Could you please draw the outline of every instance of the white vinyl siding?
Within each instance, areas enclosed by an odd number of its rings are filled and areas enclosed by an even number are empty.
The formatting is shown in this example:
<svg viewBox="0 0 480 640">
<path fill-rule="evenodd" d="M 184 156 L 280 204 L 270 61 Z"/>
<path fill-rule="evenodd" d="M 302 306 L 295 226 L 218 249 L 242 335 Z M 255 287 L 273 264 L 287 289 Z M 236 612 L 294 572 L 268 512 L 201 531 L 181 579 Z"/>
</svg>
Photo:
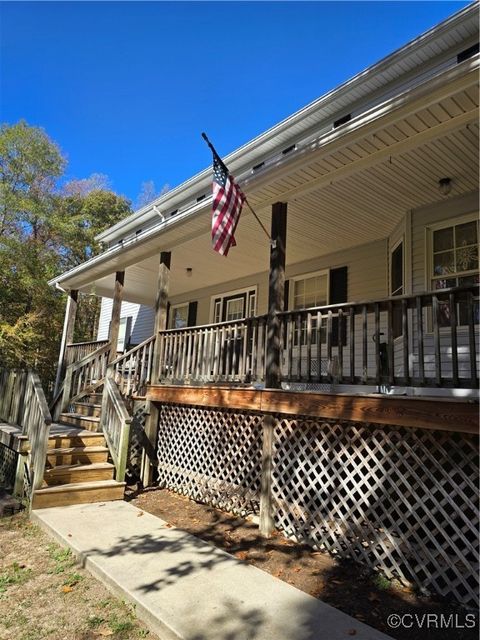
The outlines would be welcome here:
<svg viewBox="0 0 480 640">
<path fill-rule="evenodd" d="M 154 312 L 153 308 L 147 306 L 129 302 L 123 302 L 121 309 L 121 318 L 131 317 L 131 330 L 130 343 L 134 345 L 139 343 L 145 340 L 153 334 L 154 322 Z M 109 298 L 102 298 L 102 302 L 97 335 L 97 340 L 106 340 L 108 336 L 113 300 Z"/>
</svg>

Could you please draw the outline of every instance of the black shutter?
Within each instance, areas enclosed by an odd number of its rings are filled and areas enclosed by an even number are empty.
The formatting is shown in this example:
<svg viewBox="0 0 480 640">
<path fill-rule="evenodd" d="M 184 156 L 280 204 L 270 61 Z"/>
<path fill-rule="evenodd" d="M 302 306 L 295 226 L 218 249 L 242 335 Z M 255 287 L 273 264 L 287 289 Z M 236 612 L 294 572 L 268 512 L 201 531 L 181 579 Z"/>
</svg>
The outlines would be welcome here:
<svg viewBox="0 0 480 640">
<path fill-rule="evenodd" d="M 330 269 L 329 280 L 329 304 L 340 304 L 348 301 L 348 266 Z M 332 327 L 332 346 L 338 346 L 338 318 L 333 318 Z M 342 344 L 345 345 L 347 338 L 346 322 L 344 319 L 342 326 Z"/>
<path fill-rule="evenodd" d="M 188 315 L 187 326 L 191 327 L 196 325 L 197 309 L 198 303 L 199 302 L 195 301 L 194 302 L 190 302 L 188 306 Z"/>
</svg>

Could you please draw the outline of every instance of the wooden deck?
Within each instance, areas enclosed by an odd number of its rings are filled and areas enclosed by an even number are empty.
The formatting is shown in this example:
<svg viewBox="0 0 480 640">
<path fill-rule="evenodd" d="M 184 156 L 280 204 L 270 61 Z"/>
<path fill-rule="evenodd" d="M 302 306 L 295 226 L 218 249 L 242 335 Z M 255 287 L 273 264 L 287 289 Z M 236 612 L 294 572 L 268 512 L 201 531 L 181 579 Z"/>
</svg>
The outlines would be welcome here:
<svg viewBox="0 0 480 640">
<path fill-rule="evenodd" d="M 304 415 L 329 419 L 349 420 L 357 422 L 370 423 L 466 433 L 479 433 L 478 403 L 461 399 L 388 396 L 378 394 L 360 395 L 319 393 L 315 392 L 296 392 L 280 390 L 262 390 L 226 387 L 194 387 L 157 385 L 148 387 L 147 398 L 156 403 L 172 403 L 256 411 L 264 413 L 278 413 L 294 415 Z"/>
</svg>

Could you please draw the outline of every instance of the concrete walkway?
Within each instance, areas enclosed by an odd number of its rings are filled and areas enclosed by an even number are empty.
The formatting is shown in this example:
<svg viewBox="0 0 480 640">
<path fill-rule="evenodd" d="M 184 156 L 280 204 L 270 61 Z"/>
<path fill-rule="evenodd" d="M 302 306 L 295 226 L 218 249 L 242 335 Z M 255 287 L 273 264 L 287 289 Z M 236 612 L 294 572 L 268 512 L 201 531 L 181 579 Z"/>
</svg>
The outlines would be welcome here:
<svg viewBox="0 0 480 640">
<path fill-rule="evenodd" d="M 50 508 L 32 511 L 32 519 L 64 545 L 69 546 L 91 572 L 119 596 L 135 604 L 138 616 L 163 640 L 182 638 L 190 640 L 343 640 L 352 637 L 361 640 L 387 640 L 387 636 L 330 606 L 204 542 L 125 502 L 113 502 Z"/>
</svg>

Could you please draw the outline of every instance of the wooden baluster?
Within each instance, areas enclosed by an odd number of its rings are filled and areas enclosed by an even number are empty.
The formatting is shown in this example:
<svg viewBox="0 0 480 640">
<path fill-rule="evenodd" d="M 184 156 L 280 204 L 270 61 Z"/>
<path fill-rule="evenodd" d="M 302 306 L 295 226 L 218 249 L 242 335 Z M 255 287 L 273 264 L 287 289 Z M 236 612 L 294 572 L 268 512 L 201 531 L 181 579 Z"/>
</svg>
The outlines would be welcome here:
<svg viewBox="0 0 480 640">
<path fill-rule="evenodd" d="M 238 331 L 238 327 L 236 323 L 233 328 L 232 354 L 232 380 L 235 380 L 236 376 L 236 371 L 238 362 L 237 347 Z"/>
<path fill-rule="evenodd" d="M 252 342 L 251 371 L 251 375 L 252 381 L 257 379 L 258 346 L 258 327 L 259 323 L 258 319 L 254 319 L 252 325 Z"/>
<path fill-rule="evenodd" d="M 328 375 L 328 379 L 331 383 L 332 379 L 332 333 L 333 319 L 333 315 L 331 310 L 329 309 L 327 319 L 327 358 L 328 366 L 327 364 Z"/>
<path fill-rule="evenodd" d="M 307 380 L 310 382 L 312 378 L 311 375 L 312 348 L 311 341 L 312 343 L 312 318 L 311 313 L 307 313 L 307 326 L 306 330 L 307 344 Z"/>
<path fill-rule="evenodd" d="M 293 376 L 293 360 L 294 338 L 294 334 L 295 328 L 293 315 L 289 313 L 288 318 L 288 331 L 287 364 L 287 380 L 292 382 Z"/>
<path fill-rule="evenodd" d="M 198 356 L 198 331 L 193 329 L 192 334 L 192 351 L 191 370 L 191 374 L 192 380 L 196 380 L 196 367 Z"/>
<path fill-rule="evenodd" d="M 349 310 L 349 340 L 350 362 L 350 380 L 351 384 L 355 384 L 355 310 L 353 306 Z"/>
<path fill-rule="evenodd" d="M 343 328 L 345 320 L 343 310 L 339 308 L 338 313 L 338 366 L 339 364 L 338 376 L 339 382 L 342 382 L 343 376 Z"/>
<path fill-rule="evenodd" d="M 403 351 L 403 367 L 405 382 L 406 386 L 410 385 L 410 378 L 409 355 L 409 337 L 408 314 L 408 302 L 405 298 L 402 302 L 402 329 Z"/>
<path fill-rule="evenodd" d="M 394 386 L 394 376 L 395 370 L 394 355 L 393 318 L 393 314 L 394 304 L 392 300 L 389 300 L 387 305 L 388 345 L 388 381 L 390 386 Z"/>
<path fill-rule="evenodd" d="M 417 330 L 417 345 L 418 353 L 419 375 L 419 384 L 424 386 L 426 382 L 425 377 L 424 348 L 423 314 L 422 297 L 417 295 L 416 300 Z"/>
<path fill-rule="evenodd" d="M 228 326 L 226 328 L 226 368 L 226 379 L 229 380 L 231 376 L 232 352 L 232 339 L 231 335 L 232 331 L 232 327 Z"/>
<path fill-rule="evenodd" d="M 367 341 L 368 321 L 368 315 L 367 306 L 363 304 L 362 311 L 362 380 L 363 384 L 367 384 L 368 378 L 368 345 Z"/>
<path fill-rule="evenodd" d="M 474 324 L 475 319 L 474 316 L 475 306 L 473 302 L 473 296 L 472 292 L 467 292 L 467 305 L 468 327 L 468 341 L 470 365 L 470 381 L 473 388 L 477 387 L 478 378 L 477 374 L 476 359 L 475 331 Z"/>
<path fill-rule="evenodd" d="M 316 332 L 316 342 L 317 364 L 317 381 L 321 382 L 322 378 L 321 343 L 322 323 L 322 314 L 319 310 L 317 313 L 316 324 L 317 327 Z"/>
<path fill-rule="evenodd" d="M 376 374 L 375 376 L 377 385 L 380 385 L 382 381 L 381 369 L 380 348 L 380 313 L 379 304 L 375 303 L 374 307 L 375 329 L 375 362 Z"/>
<path fill-rule="evenodd" d="M 457 319 L 455 295 L 450 292 L 449 297 L 450 330 L 451 336 L 452 366 L 452 375 L 454 388 L 459 386 L 458 363 L 457 327 Z"/>
<path fill-rule="evenodd" d="M 241 341 L 240 359 L 239 374 L 239 378 L 240 382 L 245 382 L 249 369 L 247 360 L 248 356 L 247 347 L 249 348 L 250 337 L 250 333 L 251 321 L 249 320 L 241 325 L 242 329 L 241 334 L 242 334 Z"/>
<path fill-rule="evenodd" d="M 435 381 L 438 386 L 440 386 L 442 381 L 441 366 L 441 357 L 440 338 L 439 315 L 439 304 L 438 297 L 435 293 L 432 297 L 432 311 L 433 327 L 434 341 L 435 363 Z"/>
<path fill-rule="evenodd" d="M 301 381 L 302 374 L 301 369 L 302 347 L 302 317 L 300 311 L 296 315 L 296 332 L 298 344 L 297 372 L 297 381 Z"/>
</svg>

